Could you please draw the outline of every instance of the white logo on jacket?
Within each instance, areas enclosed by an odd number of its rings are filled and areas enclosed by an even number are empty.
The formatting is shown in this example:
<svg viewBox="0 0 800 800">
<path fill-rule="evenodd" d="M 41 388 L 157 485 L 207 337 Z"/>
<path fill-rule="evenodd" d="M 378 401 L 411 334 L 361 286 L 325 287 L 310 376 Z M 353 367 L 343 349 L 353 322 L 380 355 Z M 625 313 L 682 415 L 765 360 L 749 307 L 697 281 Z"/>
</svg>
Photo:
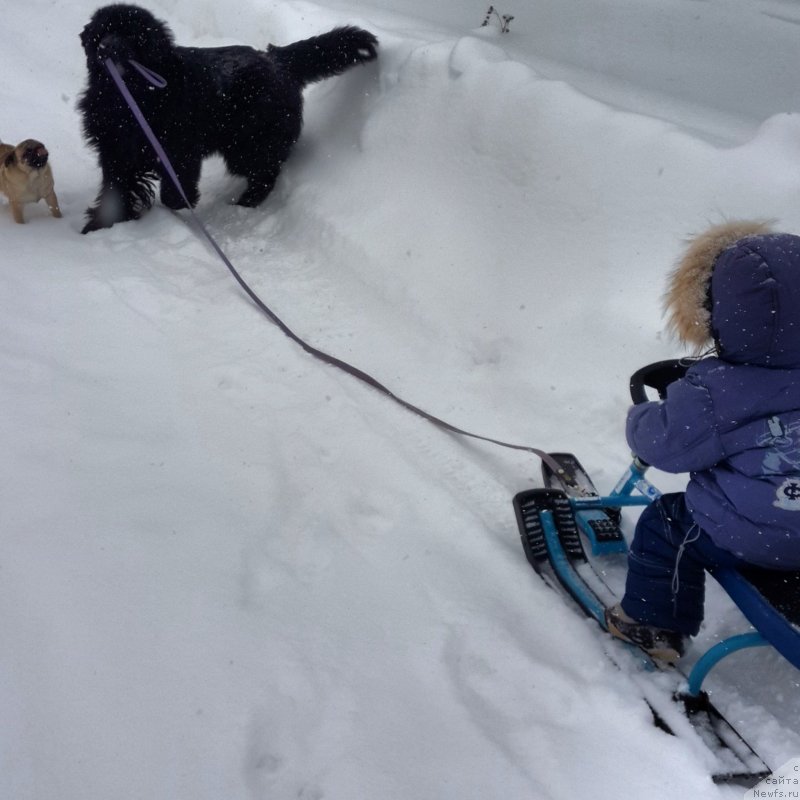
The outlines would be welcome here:
<svg viewBox="0 0 800 800">
<path fill-rule="evenodd" d="M 788 511 L 800 511 L 800 478 L 789 478 L 779 487 L 776 493 L 777 499 L 772 505 Z"/>
</svg>

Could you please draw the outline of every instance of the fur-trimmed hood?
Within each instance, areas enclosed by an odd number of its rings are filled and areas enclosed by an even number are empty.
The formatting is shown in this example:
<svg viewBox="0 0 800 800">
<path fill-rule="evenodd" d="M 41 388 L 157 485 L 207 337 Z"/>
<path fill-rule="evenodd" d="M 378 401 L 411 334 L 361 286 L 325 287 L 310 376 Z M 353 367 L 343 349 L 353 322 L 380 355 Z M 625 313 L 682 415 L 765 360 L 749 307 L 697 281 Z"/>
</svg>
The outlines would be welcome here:
<svg viewBox="0 0 800 800">
<path fill-rule="evenodd" d="M 699 349 L 715 342 L 720 358 L 735 363 L 779 367 L 800 367 L 800 237 L 790 234 L 772 232 L 769 223 L 761 221 L 731 221 L 713 227 L 690 240 L 688 248 L 671 276 L 665 301 L 670 327 L 682 341 Z"/>
</svg>

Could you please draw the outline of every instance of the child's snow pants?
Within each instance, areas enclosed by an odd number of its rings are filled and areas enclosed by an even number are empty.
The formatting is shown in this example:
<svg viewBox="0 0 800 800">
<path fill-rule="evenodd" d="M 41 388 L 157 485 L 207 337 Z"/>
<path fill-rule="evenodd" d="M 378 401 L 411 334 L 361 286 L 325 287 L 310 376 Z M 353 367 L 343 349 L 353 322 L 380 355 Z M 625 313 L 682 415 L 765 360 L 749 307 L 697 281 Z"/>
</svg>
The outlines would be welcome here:
<svg viewBox="0 0 800 800">
<path fill-rule="evenodd" d="M 689 635 L 696 635 L 703 619 L 705 568 L 717 566 L 742 566 L 746 564 L 731 553 L 716 546 L 707 534 L 700 529 L 687 510 L 683 492 L 664 495 L 644 509 L 638 521 L 628 556 L 628 571 L 625 594 L 621 602 L 623 610 L 634 619 L 643 623 Z"/>
</svg>

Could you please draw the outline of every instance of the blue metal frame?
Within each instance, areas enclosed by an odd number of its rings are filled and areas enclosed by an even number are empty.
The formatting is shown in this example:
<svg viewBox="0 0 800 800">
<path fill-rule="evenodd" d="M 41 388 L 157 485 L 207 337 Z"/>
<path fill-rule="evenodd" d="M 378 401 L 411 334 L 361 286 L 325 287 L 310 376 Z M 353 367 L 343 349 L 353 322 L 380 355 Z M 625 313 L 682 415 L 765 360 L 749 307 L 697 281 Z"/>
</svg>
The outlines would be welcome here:
<svg viewBox="0 0 800 800">
<path fill-rule="evenodd" d="M 646 464 L 634 458 L 630 465 L 611 492 L 612 497 L 627 497 L 632 495 L 636 489 L 640 492 L 642 504 L 651 502 L 661 496 L 661 492 L 645 478 L 645 473 L 648 468 Z"/>
<path fill-rule="evenodd" d="M 796 667 L 800 668 L 800 632 L 790 626 L 787 621 L 754 591 L 748 592 L 742 590 L 727 572 L 712 573 L 754 626 L 756 631 L 732 636 L 714 645 L 697 661 L 688 677 L 688 695 L 695 698 L 701 694 L 703 682 L 712 669 L 724 658 L 743 649 L 771 645 Z M 578 497 L 570 496 L 569 501 L 576 515 L 584 511 L 596 509 L 645 506 L 661 496 L 661 492 L 644 476 L 648 466 L 634 459 L 610 494 L 606 496 Z M 556 536 L 552 520 L 543 520 L 546 536 Z M 603 611 L 586 607 L 595 616 Z M 737 583 L 745 582 L 742 577 Z"/>
<path fill-rule="evenodd" d="M 598 623 L 605 627 L 605 609 L 592 592 L 587 589 L 582 580 L 573 579 L 574 573 L 572 567 L 559 541 L 558 532 L 551 511 L 541 511 L 539 515 L 550 555 L 553 560 L 553 566 L 559 576 L 569 584 L 569 591 L 586 612 L 592 615 Z"/>
<path fill-rule="evenodd" d="M 755 647 L 767 646 L 770 644 L 758 631 L 733 636 L 719 642 L 713 646 L 697 661 L 688 678 L 687 692 L 689 696 L 695 697 L 700 694 L 703 682 L 711 670 L 723 659 L 729 655 L 740 650 Z"/>
</svg>

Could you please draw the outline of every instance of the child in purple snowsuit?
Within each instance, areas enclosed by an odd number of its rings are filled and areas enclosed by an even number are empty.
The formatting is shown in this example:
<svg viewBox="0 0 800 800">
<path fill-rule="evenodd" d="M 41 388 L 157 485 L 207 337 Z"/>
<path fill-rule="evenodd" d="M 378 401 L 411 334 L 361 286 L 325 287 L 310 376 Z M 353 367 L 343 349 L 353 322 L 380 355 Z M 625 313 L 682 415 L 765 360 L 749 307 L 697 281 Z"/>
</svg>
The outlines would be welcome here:
<svg viewBox="0 0 800 800">
<path fill-rule="evenodd" d="M 630 548 L 626 589 L 621 603 L 605 612 L 609 632 L 671 662 L 683 655 L 686 637 L 697 634 L 703 617 L 705 567 L 755 565 L 777 570 L 800 569 L 800 236 L 771 232 L 765 223 L 732 222 L 714 227 L 694 239 L 673 274 L 666 300 L 672 327 L 683 341 L 698 347 L 714 344 L 715 355 L 698 360 L 683 377 L 668 386 L 666 399 L 632 406 L 627 419 L 627 441 L 638 458 L 662 471 L 690 474 L 685 493 L 668 494 L 646 508 L 640 517 Z"/>
</svg>

